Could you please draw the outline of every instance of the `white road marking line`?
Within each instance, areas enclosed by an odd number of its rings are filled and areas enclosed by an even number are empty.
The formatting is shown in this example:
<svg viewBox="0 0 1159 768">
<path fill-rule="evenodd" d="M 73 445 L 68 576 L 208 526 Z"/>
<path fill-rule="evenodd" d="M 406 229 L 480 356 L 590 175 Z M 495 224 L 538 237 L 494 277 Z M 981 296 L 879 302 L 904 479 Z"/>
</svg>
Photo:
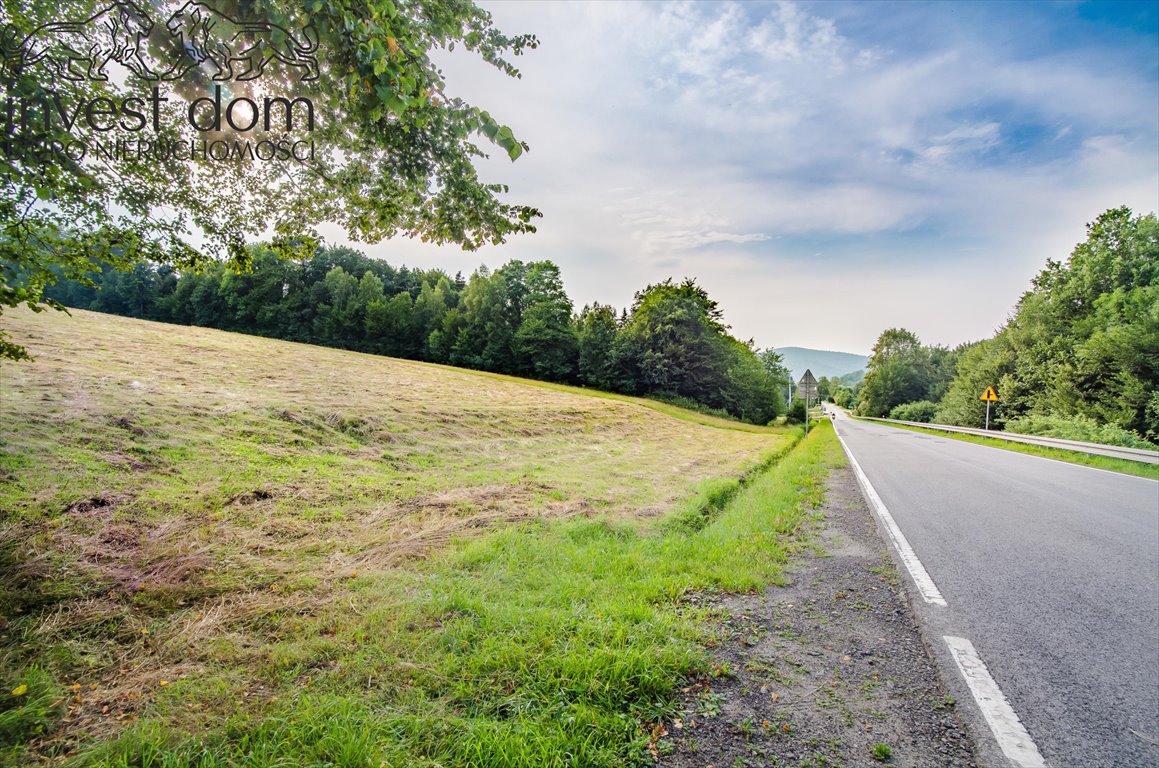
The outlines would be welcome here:
<svg viewBox="0 0 1159 768">
<path fill-rule="evenodd" d="M 883 524 L 902 562 L 906 567 L 925 602 L 946 608 L 947 603 L 894 520 L 840 434 L 834 429 L 849 459 L 858 480 L 871 507 Z"/>
<path fill-rule="evenodd" d="M 1034 743 L 991 675 L 969 639 L 949 636 L 942 636 L 950 651 L 973 696 L 1005 756 L 1013 763 L 1021 768 L 1047 768 L 1047 764 Z"/>
</svg>

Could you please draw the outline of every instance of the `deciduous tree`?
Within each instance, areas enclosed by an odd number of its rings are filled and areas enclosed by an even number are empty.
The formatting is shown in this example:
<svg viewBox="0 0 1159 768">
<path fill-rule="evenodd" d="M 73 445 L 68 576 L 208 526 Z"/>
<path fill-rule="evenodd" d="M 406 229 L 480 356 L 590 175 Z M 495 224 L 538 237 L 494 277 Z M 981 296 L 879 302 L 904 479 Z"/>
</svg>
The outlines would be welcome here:
<svg viewBox="0 0 1159 768">
<path fill-rule="evenodd" d="M 274 250 L 287 257 L 312 252 L 322 223 L 335 223 L 353 240 L 374 242 L 400 234 L 471 249 L 534 229 L 535 208 L 505 201 L 506 186 L 481 181 L 473 164 L 492 144 L 515 160 L 528 147 L 487 112 L 453 95 L 431 54 L 460 46 L 509 76 L 520 76 L 510 58 L 538 45 L 533 35 L 507 36 L 494 27 L 490 14 L 468 0 L 271 0 L 259 4 L 228 0 L 214 4 L 215 10 L 240 21 L 265 23 L 315 41 L 316 79 L 305 78 L 302 67 L 268 63 L 260 79 L 262 94 L 311 100 L 315 116 L 312 159 L 304 162 L 216 162 L 207 158 L 161 162 L 149 157 L 107 162 L 91 154 L 78 158 L 37 149 L 77 138 L 83 124 L 44 120 L 33 129 L 12 131 L 5 138 L 6 162 L 0 166 L 0 308 L 26 304 L 35 309 L 61 306 L 42 292 L 61 275 L 85 283 L 99 261 L 127 270 L 144 261 L 169 264 L 183 271 L 203 269 L 215 258 L 242 271 L 250 265 L 249 242 L 275 232 Z M 5 97 L 47 105 L 47 87 L 70 104 L 125 104 L 125 98 L 147 100 L 157 81 L 134 76 L 46 80 L 53 72 L 27 50 L 29 38 L 71 34 L 46 22 L 89 18 L 106 8 L 95 0 L 66 2 L 3 0 L 0 35 L 6 61 L 0 79 Z M 186 143 L 200 135 L 185 117 L 187 104 L 178 97 L 213 96 L 215 85 L 205 60 L 184 62 L 194 48 L 178 46 L 157 11 L 120 3 L 139 29 L 151 27 L 146 46 L 138 48 L 158 69 L 187 67 L 172 98 L 157 104 L 158 117 L 147 137 L 154 142 Z M 0 356 L 24 357 L 24 349 L 0 335 Z M 257 95 L 247 80 L 227 83 L 239 93 Z M 116 55 L 136 69 L 124 50 Z"/>
</svg>

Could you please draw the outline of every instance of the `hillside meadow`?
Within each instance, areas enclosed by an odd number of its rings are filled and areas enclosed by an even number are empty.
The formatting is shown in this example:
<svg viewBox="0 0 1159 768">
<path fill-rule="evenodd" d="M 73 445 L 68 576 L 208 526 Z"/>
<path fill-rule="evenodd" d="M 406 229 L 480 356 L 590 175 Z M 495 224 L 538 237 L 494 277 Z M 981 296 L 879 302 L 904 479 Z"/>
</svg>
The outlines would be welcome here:
<svg viewBox="0 0 1159 768">
<path fill-rule="evenodd" d="M 777 579 L 840 451 L 825 427 L 800 444 L 800 431 L 742 425 L 655 402 L 299 344 L 95 314 L 15 311 L 4 316 L 37 360 L 0 367 L 0 764 L 136 765 L 618 765 L 650 759 L 654 732 L 682 681 L 707 669 L 708 617 L 683 599 L 697 589 L 754 589 Z"/>
</svg>

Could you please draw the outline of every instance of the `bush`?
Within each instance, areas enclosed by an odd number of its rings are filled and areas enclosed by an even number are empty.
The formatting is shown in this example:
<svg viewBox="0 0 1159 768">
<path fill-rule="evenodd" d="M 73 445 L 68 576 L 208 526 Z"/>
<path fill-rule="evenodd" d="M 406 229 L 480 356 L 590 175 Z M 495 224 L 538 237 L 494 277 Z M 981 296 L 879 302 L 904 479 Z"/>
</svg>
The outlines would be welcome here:
<svg viewBox="0 0 1159 768">
<path fill-rule="evenodd" d="M 800 399 L 794 399 L 788 410 L 787 417 L 788 423 L 795 424 L 803 423 L 805 421 L 806 411 L 805 402 Z"/>
<path fill-rule="evenodd" d="M 1159 447 L 1141 437 L 1136 433 L 1112 424 L 1101 424 L 1093 419 L 1082 415 L 1064 416 L 1053 414 L 1049 415 L 1028 415 L 1005 423 L 1005 430 L 1009 432 L 1112 445 L 1153 450 Z"/>
<path fill-rule="evenodd" d="M 927 423 L 933 421 L 938 404 L 925 400 L 896 405 L 889 413 L 889 418 L 897 420 Z"/>
</svg>

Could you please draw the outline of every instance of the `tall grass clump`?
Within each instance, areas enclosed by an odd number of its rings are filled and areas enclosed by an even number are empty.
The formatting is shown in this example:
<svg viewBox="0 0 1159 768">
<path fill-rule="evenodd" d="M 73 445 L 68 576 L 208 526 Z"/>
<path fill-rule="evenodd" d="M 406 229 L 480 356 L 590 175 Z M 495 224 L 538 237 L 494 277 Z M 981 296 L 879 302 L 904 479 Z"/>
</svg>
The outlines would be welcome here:
<svg viewBox="0 0 1159 768">
<path fill-rule="evenodd" d="M 779 582 L 788 559 L 801 542 L 799 531 L 822 500 L 825 475 L 842 457 L 827 423 L 763 470 L 734 485 L 707 485 L 698 500 L 659 521 L 594 519 L 542 520 L 506 528 L 458 546 L 429 562 L 354 579 L 349 604 L 339 617 L 297 629 L 322 634 L 343 652 L 328 664 L 294 667 L 296 687 L 261 713 L 235 719 L 200 735 L 168 735 L 161 722 L 144 723 L 78 761 L 78 765 L 129 768 L 300 766 L 407 766 L 493 768 L 650 765 L 650 725 L 674 715 L 680 685 L 711 668 L 705 642 L 713 635 L 712 609 L 688 597 L 704 591 L 746 592 Z M 700 502 L 720 507 L 713 515 L 697 515 L 695 526 L 680 522 Z"/>
</svg>

